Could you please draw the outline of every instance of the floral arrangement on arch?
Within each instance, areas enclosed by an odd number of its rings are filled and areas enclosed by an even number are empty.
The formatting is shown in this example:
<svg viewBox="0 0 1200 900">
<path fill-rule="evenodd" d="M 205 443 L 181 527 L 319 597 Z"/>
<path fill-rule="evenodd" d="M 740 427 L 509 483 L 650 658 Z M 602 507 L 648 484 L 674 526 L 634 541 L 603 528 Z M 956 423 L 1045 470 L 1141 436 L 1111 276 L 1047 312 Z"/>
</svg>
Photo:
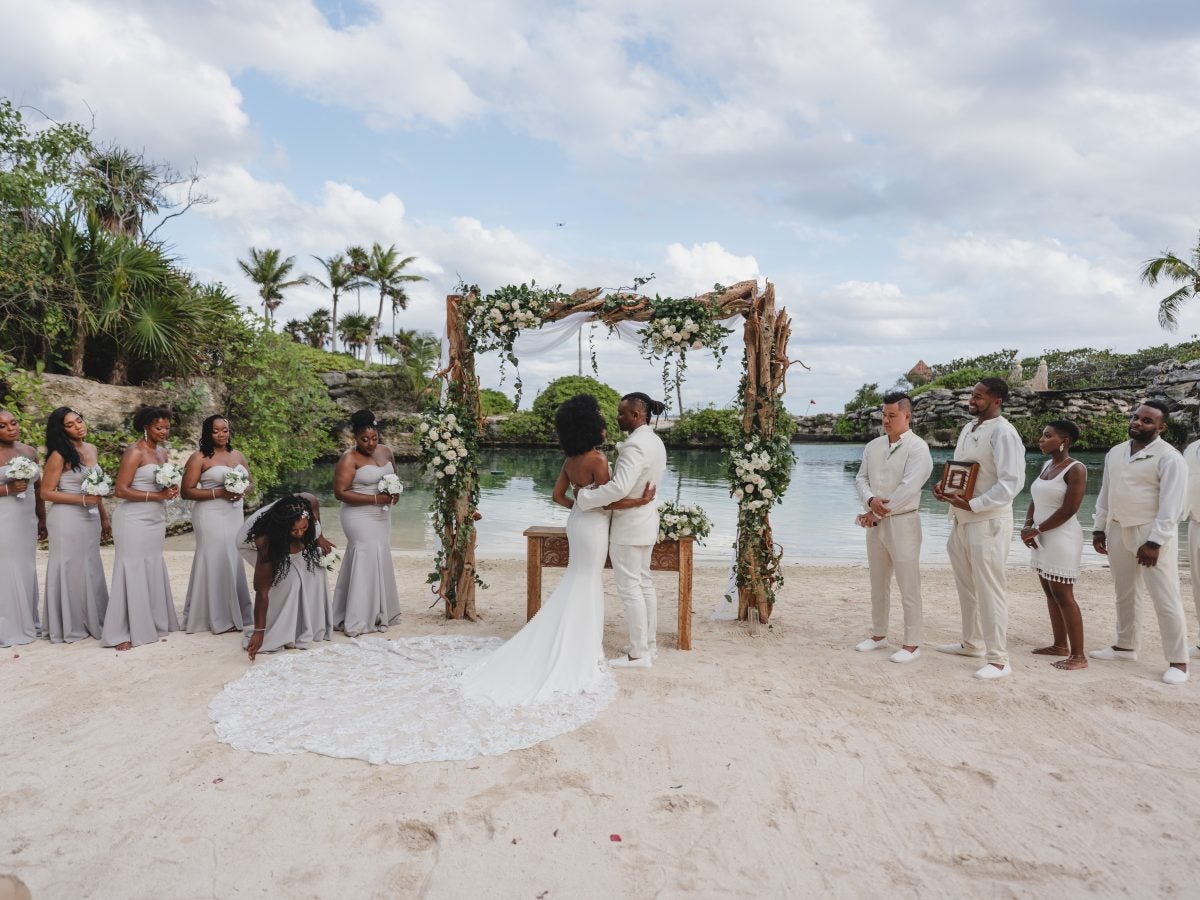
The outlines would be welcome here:
<svg viewBox="0 0 1200 900">
<path fill-rule="evenodd" d="M 422 469 L 433 482 L 433 499 L 431 503 L 432 525 L 440 537 L 455 525 L 455 506 L 466 493 L 471 511 L 478 507 L 478 478 L 471 477 L 478 467 L 477 431 L 471 412 L 448 398 L 437 407 L 423 414 L 417 428 Z M 429 583 L 437 582 L 451 548 L 442 543 L 436 557 L 433 570 L 428 579 Z M 456 546 L 460 551 L 466 548 L 474 529 L 474 520 L 469 516 L 457 533 Z"/>
<path fill-rule="evenodd" d="M 702 543 L 711 532 L 712 522 L 701 507 L 693 505 L 685 505 L 668 502 L 659 507 L 659 529 L 658 540 L 676 540 L 686 537 L 691 537 Z"/>
<path fill-rule="evenodd" d="M 648 322 L 639 330 L 641 355 L 652 362 L 663 358 L 663 386 L 666 399 L 678 391 L 687 368 L 687 352 L 707 349 L 713 352 L 719 367 L 726 351 L 724 339 L 732 330 L 719 324 L 711 304 L 691 298 L 663 298 L 656 295 L 651 305 L 652 315 Z M 674 364 L 674 373 L 672 377 L 672 360 Z"/>
<path fill-rule="evenodd" d="M 516 339 L 522 330 L 539 328 L 544 322 L 552 304 L 567 299 L 558 287 L 552 289 L 540 288 L 531 280 L 529 284 L 504 286 L 484 296 L 476 285 L 459 285 L 458 290 L 466 299 L 463 305 L 467 346 L 475 354 L 497 351 L 501 352 L 500 373 L 502 383 L 505 376 L 506 364 L 511 363 L 514 368 L 515 407 L 519 406 L 522 390 L 518 359 L 512 350 Z"/>
</svg>

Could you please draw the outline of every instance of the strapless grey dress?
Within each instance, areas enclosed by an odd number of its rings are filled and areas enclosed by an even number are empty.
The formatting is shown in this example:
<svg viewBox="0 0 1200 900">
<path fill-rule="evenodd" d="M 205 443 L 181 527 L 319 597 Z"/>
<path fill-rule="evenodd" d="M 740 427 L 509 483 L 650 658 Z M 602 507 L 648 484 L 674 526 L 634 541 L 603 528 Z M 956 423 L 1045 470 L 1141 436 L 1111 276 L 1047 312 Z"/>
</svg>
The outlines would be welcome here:
<svg viewBox="0 0 1200 900">
<path fill-rule="evenodd" d="M 191 633 L 208 630 L 215 634 L 241 630 L 252 622 L 251 600 L 245 571 L 236 543 L 238 530 L 243 525 L 243 502 L 220 498 L 192 502 L 192 521 L 196 545 L 183 614 L 186 632 Z M 200 490 L 210 490 L 224 487 L 224 478 L 230 467 L 217 464 L 202 472 L 199 481 Z"/>
<path fill-rule="evenodd" d="M 23 498 L 15 494 L 0 497 L 0 600 L 0 646 L 24 645 L 34 641 L 39 637 L 40 627 L 38 619 L 38 586 L 36 572 L 37 526 L 35 503 L 36 485 L 30 482 Z M 0 467 L 0 484 L 7 480 L 7 465 Z"/>
<path fill-rule="evenodd" d="M 124 501 L 120 503 L 113 516 L 114 542 L 116 548 L 109 603 L 102 631 L 102 646 L 111 647 L 127 641 L 136 646 L 157 641 L 171 631 L 180 630 L 163 554 L 165 538 L 165 514 L 163 502 Z M 147 463 L 136 470 L 131 486 L 134 491 L 156 492 L 161 490 L 154 477 L 157 465 Z"/>
<path fill-rule="evenodd" d="M 391 506 L 373 506 L 341 504 L 340 518 L 347 543 L 336 584 L 333 602 L 334 626 L 353 636 L 370 631 L 382 631 L 399 620 L 401 613 L 390 548 Z M 350 490 L 364 494 L 376 494 L 379 480 L 385 475 L 395 473 L 391 463 L 384 466 L 364 465 L 357 469 Z"/>
<path fill-rule="evenodd" d="M 46 596 L 44 618 L 49 638 L 53 643 L 72 642 L 88 637 L 100 638 L 109 596 L 107 584 L 99 549 L 101 526 L 99 514 L 95 507 L 55 503 L 47 510 L 47 529 L 49 533 L 49 553 L 46 574 Z M 83 494 L 82 480 L 91 470 L 99 470 L 99 466 L 63 471 L 57 490 L 67 493 Z"/>
</svg>

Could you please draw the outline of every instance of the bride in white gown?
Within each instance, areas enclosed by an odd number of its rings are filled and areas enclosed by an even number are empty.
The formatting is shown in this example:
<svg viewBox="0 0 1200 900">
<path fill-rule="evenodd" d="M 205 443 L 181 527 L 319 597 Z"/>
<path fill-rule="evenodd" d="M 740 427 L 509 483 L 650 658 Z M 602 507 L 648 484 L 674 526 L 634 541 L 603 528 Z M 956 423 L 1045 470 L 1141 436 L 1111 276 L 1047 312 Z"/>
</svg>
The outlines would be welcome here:
<svg viewBox="0 0 1200 900">
<path fill-rule="evenodd" d="M 366 638 L 303 654 L 287 654 L 255 667 L 227 686 L 209 707 L 219 738 L 239 748 L 271 753 L 308 751 L 385 763 L 467 759 L 526 747 L 572 730 L 596 717 L 616 695 L 616 684 L 606 664 L 602 645 L 604 613 L 601 576 L 608 549 L 609 510 L 578 510 L 566 493 L 608 482 L 608 460 L 595 447 L 604 441 L 604 420 L 594 397 L 580 394 L 563 404 L 556 416 L 556 430 L 567 457 L 553 492 L 555 501 L 572 509 L 566 524 L 571 556 L 562 580 L 537 615 L 506 643 L 490 638 L 428 636 L 393 640 Z M 642 498 L 622 501 L 613 508 L 644 504 L 654 499 L 651 487 Z"/>
</svg>

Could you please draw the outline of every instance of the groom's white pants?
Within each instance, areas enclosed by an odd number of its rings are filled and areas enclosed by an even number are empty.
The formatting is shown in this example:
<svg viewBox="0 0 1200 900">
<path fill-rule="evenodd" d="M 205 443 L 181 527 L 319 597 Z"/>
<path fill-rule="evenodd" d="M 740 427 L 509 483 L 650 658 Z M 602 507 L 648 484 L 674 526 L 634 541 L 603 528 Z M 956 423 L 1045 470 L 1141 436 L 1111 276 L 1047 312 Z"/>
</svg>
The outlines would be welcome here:
<svg viewBox="0 0 1200 900">
<path fill-rule="evenodd" d="M 617 591 L 623 602 L 630 641 L 630 658 L 641 658 L 651 653 L 656 647 L 657 617 L 657 599 L 650 572 L 652 545 L 634 545 L 610 544 L 610 554 Z"/>
</svg>

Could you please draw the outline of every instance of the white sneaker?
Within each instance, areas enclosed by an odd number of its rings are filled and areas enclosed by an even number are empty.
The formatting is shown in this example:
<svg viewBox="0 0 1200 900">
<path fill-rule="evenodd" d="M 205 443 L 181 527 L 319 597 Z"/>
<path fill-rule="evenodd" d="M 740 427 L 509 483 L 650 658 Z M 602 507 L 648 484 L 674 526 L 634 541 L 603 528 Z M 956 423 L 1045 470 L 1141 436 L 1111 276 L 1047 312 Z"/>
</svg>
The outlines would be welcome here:
<svg viewBox="0 0 1200 900">
<path fill-rule="evenodd" d="M 657 659 L 659 654 L 658 646 L 651 646 L 649 649 L 649 656 L 653 659 Z M 632 649 L 632 645 L 625 645 L 620 648 L 620 652 L 628 656 Z"/>
<path fill-rule="evenodd" d="M 992 664 L 988 664 L 975 672 L 974 677 L 982 679 L 997 679 L 1005 677 L 1011 674 L 1011 666 L 1007 664 L 1000 668 L 998 668 Z"/>
<path fill-rule="evenodd" d="M 1116 660 L 1137 661 L 1137 656 L 1136 651 L 1128 650 L 1119 650 L 1109 646 L 1098 650 L 1090 651 L 1088 655 L 1092 659 L 1111 661 Z"/>
<path fill-rule="evenodd" d="M 962 643 L 955 643 L 953 644 L 940 644 L 936 648 L 938 652 L 953 654 L 976 658 L 981 658 L 985 656 L 984 651 L 966 648 Z"/>
<path fill-rule="evenodd" d="M 1200 645 L 1193 647 L 1189 648 L 1189 654 L 1190 658 L 1200 658 Z"/>
<path fill-rule="evenodd" d="M 653 665 L 650 657 L 644 657 L 633 659 L 626 656 L 611 659 L 608 661 L 610 666 L 616 668 L 649 668 Z"/>
<path fill-rule="evenodd" d="M 1183 684 L 1189 680 L 1189 673 L 1171 665 L 1162 675 L 1162 682 L 1169 684 Z"/>
<path fill-rule="evenodd" d="M 922 650 L 918 647 L 912 651 L 902 648 L 894 653 L 889 658 L 892 663 L 907 663 L 919 658 Z"/>
<path fill-rule="evenodd" d="M 887 647 L 887 641 L 886 637 L 877 641 L 869 637 L 855 645 L 855 650 L 859 652 L 866 652 Z"/>
</svg>

